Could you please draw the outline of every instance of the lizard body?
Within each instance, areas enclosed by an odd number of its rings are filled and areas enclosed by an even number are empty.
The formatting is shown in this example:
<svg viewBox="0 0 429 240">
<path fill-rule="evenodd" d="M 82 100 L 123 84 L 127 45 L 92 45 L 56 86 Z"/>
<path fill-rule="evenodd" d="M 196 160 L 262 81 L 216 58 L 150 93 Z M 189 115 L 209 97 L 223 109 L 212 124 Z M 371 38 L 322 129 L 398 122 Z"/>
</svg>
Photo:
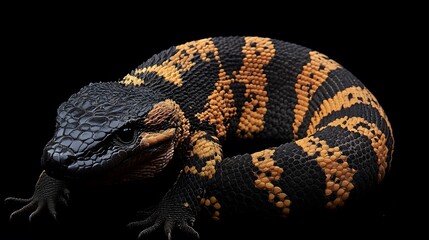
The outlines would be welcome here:
<svg viewBox="0 0 429 240">
<path fill-rule="evenodd" d="M 142 228 L 141 237 L 161 228 L 170 237 L 173 228 L 199 236 L 191 226 L 201 208 L 208 208 L 215 220 L 234 212 L 257 209 L 267 215 L 288 216 L 312 209 L 341 207 L 351 199 L 364 195 L 383 179 L 392 159 L 394 141 L 389 121 L 378 101 L 358 79 L 340 65 L 323 54 L 301 46 L 273 39 L 256 37 L 216 37 L 189 42 L 166 50 L 152 57 L 118 82 L 97 83 L 86 86 L 59 107 L 56 133 L 45 147 L 42 161 L 45 171 L 41 174 L 34 196 L 29 199 L 8 199 L 24 203 L 24 207 L 12 213 L 12 217 L 25 214 L 36 215 L 46 207 L 55 217 L 57 204 L 67 202 L 67 183 L 76 180 L 99 179 L 118 181 L 143 180 L 159 173 L 172 161 L 180 161 L 181 170 L 177 180 L 148 218 L 129 225 Z M 274 142 L 278 144 L 264 150 L 230 157 L 223 156 L 222 145 L 227 140 L 246 142 Z"/>
</svg>

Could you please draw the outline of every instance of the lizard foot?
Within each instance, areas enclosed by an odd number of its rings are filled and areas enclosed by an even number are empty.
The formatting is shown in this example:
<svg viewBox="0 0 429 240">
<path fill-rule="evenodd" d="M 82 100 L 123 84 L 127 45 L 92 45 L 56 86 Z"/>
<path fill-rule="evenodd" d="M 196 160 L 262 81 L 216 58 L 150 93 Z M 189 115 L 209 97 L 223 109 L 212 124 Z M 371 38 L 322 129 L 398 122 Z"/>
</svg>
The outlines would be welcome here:
<svg viewBox="0 0 429 240">
<path fill-rule="evenodd" d="M 172 232 L 178 230 L 190 236 L 195 239 L 199 239 L 199 235 L 197 231 L 192 227 L 195 221 L 195 217 L 193 217 L 187 209 L 170 206 L 168 208 L 162 207 L 155 208 L 152 210 L 152 214 L 148 214 L 148 212 L 144 210 L 145 216 L 147 213 L 148 217 L 143 220 L 129 223 L 127 227 L 134 229 L 143 229 L 139 234 L 138 238 L 141 239 L 162 228 L 163 229 L 168 240 L 171 240 Z"/>
<path fill-rule="evenodd" d="M 69 191 L 63 182 L 52 178 L 47 175 L 43 172 L 35 186 L 35 190 L 32 197 L 27 199 L 11 197 L 5 199 L 5 203 L 9 205 L 9 203 L 23 206 L 11 213 L 10 218 L 11 222 L 17 217 L 29 215 L 29 221 L 31 222 L 39 215 L 47 209 L 52 217 L 56 220 L 57 218 L 57 210 L 60 205 L 67 207 L 69 199 Z"/>
</svg>

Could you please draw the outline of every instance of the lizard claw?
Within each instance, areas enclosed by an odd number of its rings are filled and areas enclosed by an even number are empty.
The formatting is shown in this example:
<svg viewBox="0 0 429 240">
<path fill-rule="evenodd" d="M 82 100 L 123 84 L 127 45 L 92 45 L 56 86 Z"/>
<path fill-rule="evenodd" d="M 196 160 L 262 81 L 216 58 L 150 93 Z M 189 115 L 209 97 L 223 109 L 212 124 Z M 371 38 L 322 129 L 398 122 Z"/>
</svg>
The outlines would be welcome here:
<svg viewBox="0 0 429 240">
<path fill-rule="evenodd" d="M 172 240 L 172 233 L 174 230 L 178 230 L 188 235 L 194 239 L 199 239 L 199 235 L 197 231 L 193 229 L 190 225 L 195 221 L 194 217 L 189 216 L 190 214 L 186 212 L 181 209 L 176 212 L 172 209 L 167 212 L 160 209 L 156 209 L 150 216 L 143 220 L 139 221 L 132 222 L 127 225 L 128 227 L 133 229 L 138 228 L 144 228 L 139 232 L 138 238 L 141 239 L 149 235 L 163 227 L 165 235 L 168 240 Z"/>
<path fill-rule="evenodd" d="M 30 223 L 42 213 L 47 210 L 52 217 L 57 221 L 57 210 L 60 205 L 67 207 L 68 205 L 68 198 L 69 190 L 65 186 L 63 182 L 56 180 L 48 176 L 44 173 L 42 173 L 36 185 L 35 190 L 32 197 L 27 199 L 11 197 L 5 199 L 5 204 L 13 204 L 23 206 L 11 213 L 9 220 L 12 221 L 17 218 L 27 215 Z"/>
<path fill-rule="evenodd" d="M 180 224 L 177 226 L 179 230 L 180 229 L 183 232 L 195 239 L 199 239 L 200 238 L 198 233 L 193 227 L 186 223 L 182 224 Z"/>
<path fill-rule="evenodd" d="M 153 224 L 153 225 L 146 228 L 139 233 L 138 238 L 138 239 L 142 239 L 143 237 L 147 236 L 152 233 L 156 231 L 161 225 L 161 223 L 162 222 L 158 221 Z"/>
<path fill-rule="evenodd" d="M 19 204 L 24 206 L 17 210 L 16 210 L 10 214 L 9 220 L 12 221 L 18 216 L 20 216 L 26 213 L 26 212 L 30 212 L 34 211 L 37 207 L 37 206 L 33 201 L 32 203 L 32 198 L 25 199 L 12 197 L 9 197 L 5 199 L 5 204 Z"/>
</svg>

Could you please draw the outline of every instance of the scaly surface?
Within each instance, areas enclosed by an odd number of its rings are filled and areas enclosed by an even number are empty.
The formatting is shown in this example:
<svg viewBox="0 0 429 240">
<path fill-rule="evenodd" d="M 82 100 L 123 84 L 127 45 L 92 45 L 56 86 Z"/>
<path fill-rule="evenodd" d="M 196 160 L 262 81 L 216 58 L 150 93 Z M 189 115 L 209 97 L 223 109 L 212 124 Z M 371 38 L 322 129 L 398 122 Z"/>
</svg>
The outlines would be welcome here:
<svg viewBox="0 0 429 240">
<path fill-rule="evenodd" d="M 384 178 L 392 157 L 394 141 L 389 121 L 378 101 L 359 80 L 339 64 L 320 53 L 301 46 L 273 39 L 256 37 L 220 37 L 197 40 L 174 47 L 155 55 L 126 76 L 118 83 L 103 83 L 87 86 L 59 108 L 57 133 L 45 148 L 44 161 L 48 174 L 54 177 L 67 176 L 65 182 L 113 172 L 123 180 L 148 178 L 161 171 L 173 159 L 182 163 L 182 168 L 175 184 L 148 218 L 130 225 L 142 227 L 141 237 L 161 227 L 169 237 L 173 228 L 196 234 L 190 226 L 201 208 L 207 208 L 216 221 L 232 213 L 254 209 L 268 215 L 287 216 L 312 209 L 341 207 L 351 199 L 364 195 Z M 230 157 L 223 157 L 222 144 L 227 139 L 238 141 L 270 141 L 284 143 L 261 151 Z M 35 208 L 27 207 L 18 214 Z M 41 179 L 50 177 L 43 173 Z"/>
</svg>

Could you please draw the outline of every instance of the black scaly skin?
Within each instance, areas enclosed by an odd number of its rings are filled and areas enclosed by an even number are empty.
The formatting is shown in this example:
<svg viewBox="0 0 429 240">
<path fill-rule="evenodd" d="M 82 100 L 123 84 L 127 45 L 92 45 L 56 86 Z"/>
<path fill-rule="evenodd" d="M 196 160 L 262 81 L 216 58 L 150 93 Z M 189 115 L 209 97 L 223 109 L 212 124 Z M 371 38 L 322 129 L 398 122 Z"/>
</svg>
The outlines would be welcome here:
<svg viewBox="0 0 429 240">
<path fill-rule="evenodd" d="M 207 208 L 216 220 L 230 214 L 255 210 L 262 214 L 286 217 L 315 209 L 341 207 L 351 199 L 358 199 L 382 180 L 390 163 L 393 150 L 393 137 L 387 117 L 375 98 L 356 77 L 338 64 L 321 54 L 301 46 L 273 39 L 253 37 L 219 37 L 191 42 L 171 48 L 155 55 L 129 74 L 121 82 L 89 84 L 59 107 L 56 133 L 45 147 L 42 163 L 48 175 L 42 173 L 33 197 L 28 200 L 8 198 L 26 205 L 10 216 L 37 214 L 46 208 L 55 216 L 58 203 L 66 204 L 66 185 L 71 182 L 100 181 L 119 181 L 149 178 L 165 167 L 152 159 L 169 159 L 168 150 L 174 145 L 174 160 L 180 161 L 182 168 L 176 182 L 147 218 L 129 224 L 142 230 L 139 238 L 160 229 L 171 239 L 172 230 L 179 230 L 198 237 L 192 225 L 202 207 Z M 259 152 L 230 157 L 222 157 L 222 145 L 226 140 L 248 142 L 279 142 L 279 144 Z M 162 132 L 169 129 L 175 129 L 175 136 L 143 148 L 145 134 Z M 164 109 L 173 114 L 161 120 Z M 155 117 L 149 112 L 161 109 Z M 48 177 L 52 187 L 44 186 Z"/>
</svg>

